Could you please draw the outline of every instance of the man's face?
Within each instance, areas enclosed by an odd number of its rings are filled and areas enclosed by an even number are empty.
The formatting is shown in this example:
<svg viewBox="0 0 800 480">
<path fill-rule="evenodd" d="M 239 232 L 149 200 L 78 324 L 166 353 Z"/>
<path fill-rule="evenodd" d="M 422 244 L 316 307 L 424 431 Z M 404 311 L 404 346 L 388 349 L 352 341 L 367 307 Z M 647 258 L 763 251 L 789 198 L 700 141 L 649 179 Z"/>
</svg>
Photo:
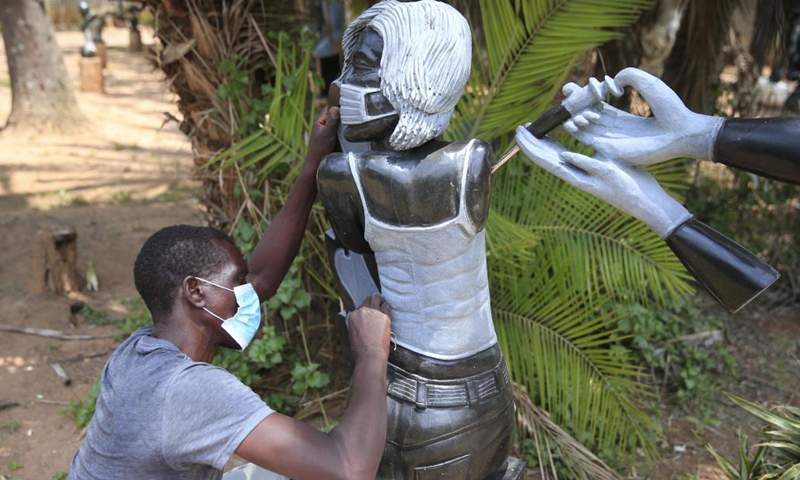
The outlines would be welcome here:
<svg viewBox="0 0 800 480">
<path fill-rule="evenodd" d="M 240 251 L 233 245 L 227 242 L 217 242 L 218 247 L 225 252 L 227 259 L 219 270 L 209 279 L 222 286 L 232 289 L 237 286 L 247 283 L 246 277 L 248 273 L 248 267 Z M 202 286 L 207 308 L 222 318 L 227 319 L 235 315 L 238 309 L 235 294 L 231 291 L 208 284 L 203 283 Z M 223 346 L 236 349 L 241 348 L 221 326 L 222 322 L 212 316 L 207 316 L 217 325 L 215 329 L 223 340 Z"/>
<path fill-rule="evenodd" d="M 386 97 L 379 91 L 381 83 L 380 72 L 380 63 L 383 50 L 383 40 L 375 30 L 368 28 L 362 34 L 361 38 L 352 54 L 349 62 L 345 65 L 342 73 L 338 80 L 342 84 L 348 84 L 361 87 L 371 87 L 379 90 L 368 94 L 364 98 L 364 105 L 369 116 L 382 116 L 364 123 L 356 124 L 347 124 L 343 115 L 343 135 L 350 142 L 380 141 L 389 137 L 396 126 L 400 116 Z M 334 92 L 331 98 L 333 104 L 339 104 L 338 91 L 334 88 Z"/>
</svg>

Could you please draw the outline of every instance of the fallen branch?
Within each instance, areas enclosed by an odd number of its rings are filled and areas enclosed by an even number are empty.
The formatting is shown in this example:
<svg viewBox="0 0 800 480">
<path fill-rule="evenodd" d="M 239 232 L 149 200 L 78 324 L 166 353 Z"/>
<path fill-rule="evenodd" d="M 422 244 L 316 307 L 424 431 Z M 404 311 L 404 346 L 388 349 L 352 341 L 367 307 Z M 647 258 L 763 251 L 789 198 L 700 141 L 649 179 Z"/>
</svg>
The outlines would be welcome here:
<svg viewBox="0 0 800 480">
<path fill-rule="evenodd" d="M 52 405 L 64 406 L 68 406 L 70 402 L 44 399 L 40 399 L 36 398 L 35 401 L 40 403 Z"/>
<path fill-rule="evenodd" d="M 59 363 L 69 363 L 97 357 L 105 356 L 109 354 L 112 350 L 104 350 L 106 351 L 90 353 L 88 354 L 75 356 L 59 360 L 56 361 Z"/>
<path fill-rule="evenodd" d="M 87 340 L 107 338 L 112 338 L 114 335 L 103 335 L 99 336 L 83 335 L 70 335 L 58 330 L 46 329 L 22 328 L 4 324 L 0 324 L 0 331 L 6 331 L 18 333 L 53 338 L 64 340 Z"/>
<path fill-rule="evenodd" d="M 55 362 L 50 364 L 51 367 L 62 382 L 66 386 L 71 385 L 71 380 L 66 372 L 59 363 Z"/>
<path fill-rule="evenodd" d="M 13 407 L 18 406 L 19 406 L 19 403 L 13 402 L 0 402 L 0 410 L 2 410 Z"/>
</svg>

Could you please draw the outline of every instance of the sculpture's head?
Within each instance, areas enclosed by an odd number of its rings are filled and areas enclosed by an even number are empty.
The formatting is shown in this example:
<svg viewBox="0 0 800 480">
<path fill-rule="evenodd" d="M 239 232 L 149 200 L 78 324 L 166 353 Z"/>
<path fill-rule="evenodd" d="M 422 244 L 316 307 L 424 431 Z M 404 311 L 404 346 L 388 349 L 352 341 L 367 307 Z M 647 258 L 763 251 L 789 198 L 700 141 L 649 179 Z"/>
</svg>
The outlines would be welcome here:
<svg viewBox="0 0 800 480">
<path fill-rule="evenodd" d="M 82 0 L 79 4 L 79 10 L 81 14 L 84 18 L 88 17 L 90 13 L 90 8 L 87 2 Z"/>
<path fill-rule="evenodd" d="M 344 68 L 339 80 L 341 115 L 344 136 L 347 140 L 355 142 L 388 140 L 389 147 L 398 150 L 413 149 L 440 135 L 445 129 L 469 77 L 471 58 L 471 33 L 465 18 L 451 6 L 434 0 L 422 0 L 415 2 L 402 2 L 395 0 L 386 0 L 368 9 L 348 26 L 343 38 Z"/>
</svg>

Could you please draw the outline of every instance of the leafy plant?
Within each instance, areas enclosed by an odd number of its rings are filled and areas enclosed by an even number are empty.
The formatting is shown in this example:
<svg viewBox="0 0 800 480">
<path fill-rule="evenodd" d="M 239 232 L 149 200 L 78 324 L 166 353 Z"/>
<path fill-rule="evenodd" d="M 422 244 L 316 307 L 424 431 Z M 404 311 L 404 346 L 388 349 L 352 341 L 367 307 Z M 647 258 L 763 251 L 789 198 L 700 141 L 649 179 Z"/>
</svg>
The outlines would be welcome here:
<svg viewBox="0 0 800 480">
<path fill-rule="evenodd" d="M 69 473 L 61 471 L 63 472 L 58 472 L 51 476 L 49 480 L 66 480 L 68 474 Z"/>
<path fill-rule="evenodd" d="M 759 442 L 752 457 L 749 455 L 746 440 L 739 431 L 740 447 L 737 459 L 728 459 L 720 454 L 710 446 L 707 447 L 727 477 L 732 480 L 795 480 L 800 477 L 800 409 L 788 406 L 779 406 L 773 411 L 741 398 L 728 394 L 729 398 L 750 413 L 769 425 L 759 432 Z"/>
<path fill-rule="evenodd" d="M 10 421 L 0 424 L 0 431 L 6 431 L 10 433 L 14 433 L 19 427 L 20 423 L 18 420 L 10 420 Z"/>
<path fill-rule="evenodd" d="M 326 373 L 319 371 L 319 364 L 313 363 L 302 364 L 298 363 L 292 368 L 291 373 L 293 381 L 293 390 L 296 395 L 304 395 L 308 389 L 312 389 L 317 390 L 329 384 L 330 380 Z"/>
<path fill-rule="evenodd" d="M 625 339 L 624 343 L 634 349 L 643 364 L 649 368 L 653 384 L 666 386 L 667 394 L 673 395 L 680 406 L 695 407 L 700 410 L 701 418 L 691 417 L 698 424 L 708 423 L 700 420 L 705 416 L 706 408 L 719 392 L 725 380 L 732 378 L 735 370 L 735 358 L 720 343 L 723 325 L 719 319 L 703 317 L 696 307 L 692 299 L 682 299 L 666 307 L 655 307 L 636 303 L 626 304 L 621 307 L 626 316 L 619 322 L 619 333 Z"/>
<path fill-rule="evenodd" d="M 99 376 L 93 387 L 85 398 L 70 402 L 65 409 L 65 413 L 72 417 L 77 427 L 82 429 L 87 427 L 95 411 L 96 401 L 99 395 L 100 389 L 100 380 Z"/>
</svg>

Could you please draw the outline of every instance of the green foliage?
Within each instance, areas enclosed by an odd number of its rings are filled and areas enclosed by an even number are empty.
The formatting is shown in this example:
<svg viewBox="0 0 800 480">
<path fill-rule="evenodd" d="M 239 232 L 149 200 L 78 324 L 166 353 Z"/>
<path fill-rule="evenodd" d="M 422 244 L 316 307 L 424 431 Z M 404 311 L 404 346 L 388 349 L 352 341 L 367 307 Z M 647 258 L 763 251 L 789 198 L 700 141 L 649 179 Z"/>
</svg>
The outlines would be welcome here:
<svg viewBox="0 0 800 480">
<path fill-rule="evenodd" d="M 107 325 L 116 323 L 116 320 L 114 319 L 105 311 L 97 309 L 87 304 L 80 311 L 81 319 L 85 322 L 91 325 Z"/>
<path fill-rule="evenodd" d="M 17 462 L 13 461 L 9 463 L 8 467 L 9 471 L 14 471 L 19 469 L 23 467 L 22 464 L 21 464 Z"/>
<path fill-rule="evenodd" d="M 69 473 L 61 471 L 63 472 L 58 472 L 51 476 L 49 480 L 66 480 L 68 474 Z"/>
<path fill-rule="evenodd" d="M 13 433 L 18 429 L 20 424 L 18 420 L 9 420 L 11 421 L 3 422 L 0 426 L 0 431 L 6 431 L 9 433 Z"/>
<path fill-rule="evenodd" d="M 241 380 L 244 384 L 252 385 L 261 378 L 260 373 L 283 362 L 282 351 L 286 343 L 285 338 L 275 330 L 274 326 L 264 325 L 244 353 L 234 350 L 222 348 L 218 350 L 212 363 L 227 370 Z"/>
<path fill-rule="evenodd" d="M 304 364 L 298 363 L 292 368 L 291 373 L 293 381 L 293 390 L 296 395 L 304 395 L 308 389 L 318 390 L 330 383 L 328 375 L 323 372 L 319 371 L 319 364 L 313 363 Z"/>
<path fill-rule="evenodd" d="M 83 399 L 70 402 L 65 409 L 65 413 L 73 418 L 76 426 L 82 429 L 87 427 L 95 411 L 96 401 L 100 391 L 100 380 L 99 376 L 93 387 L 87 396 Z"/>
<path fill-rule="evenodd" d="M 270 316 L 276 315 L 285 321 L 289 320 L 300 312 L 304 311 L 311 304 L 311 297 L 307 291 L 302 287 L 300 273 L 305 259 L 302 255 L 298 255 L 295 259 L 289 271 L 279 287 L 275 295 L 267 301 L 267 309 Z"/>
<path fill-rule="evenodd" d="M 795 480 L 800 477 L 800 409 L 788 406 L 779 406 L 773 411 L 733 395 L 727 395 L 738 405 L 767 424 L 759 433 L 759 442 L 753 455 L 749 455 L 746 440 L 739 431 L 740 449 L 737 459 L 728 459 L 709 446 L 707 447 L 727 477 L 732 480 Z"/>
<path fill-rule="evenodd" d="M 619 323 L 619 333 L 626 339 L 624 343 L 631 346 L 640 358 L 641 363 L 649 367 L 653 384 L 667 386 L 667 393 L 672 394 L 680 406 L 697 408 L 702 416 L 720 391 L 726 380 L 730 380 L 735 372 L 735 358 L 720 343 L 723 325 L 717 318 L 702 316 L 691 298 L 675 302 L 667 308 L 649 306 L 636 303 L 622 306 L 624 317 Z"/>
<path fill-rule="evenodd" d="M 250 134 L 259 129 L 269 111 L 272 99 L 273 89 L 271 84 L 261 84 L 261 96 L 250 96 L 251 71 L 243 69 L 245 61 L 241 55 L 234 55 L 223 60 L 218 68 L 225 76 L 226 80 L 218 86 L 217 95 L 221 100 L 227 100 L 236 108 L 239 120 L 239 127 L 233 136 L 238 137 Z"/>
</svg>

